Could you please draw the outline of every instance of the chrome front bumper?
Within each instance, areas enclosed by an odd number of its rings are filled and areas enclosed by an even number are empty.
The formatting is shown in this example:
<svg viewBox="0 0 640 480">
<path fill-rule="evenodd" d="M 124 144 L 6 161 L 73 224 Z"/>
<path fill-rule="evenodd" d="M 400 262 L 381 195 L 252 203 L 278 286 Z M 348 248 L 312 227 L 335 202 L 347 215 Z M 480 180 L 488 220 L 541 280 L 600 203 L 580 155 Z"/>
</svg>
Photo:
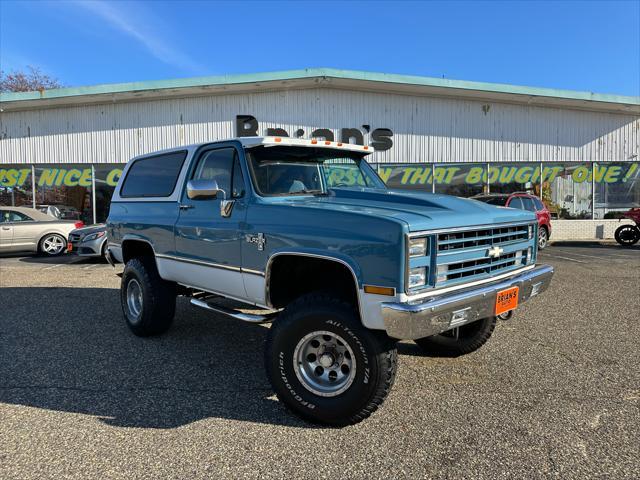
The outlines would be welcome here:
<svg viewBox="0 0 640 480">
<path fill-rule="evenodd" d="M 393 338 L 402 339 L 416 339 L 434 335 L 474 321 L 495 315 L 496 293 L 510 287 L 519 286 L 518 305 L 543 292 L 549 285 L 554 272 L 553 267 L 546 265 L 540 265 L 528 271 L 503 280 L 453 292 L 410 303 L 382 303 L 382 314 L 387 334 Z"/>
</svg>

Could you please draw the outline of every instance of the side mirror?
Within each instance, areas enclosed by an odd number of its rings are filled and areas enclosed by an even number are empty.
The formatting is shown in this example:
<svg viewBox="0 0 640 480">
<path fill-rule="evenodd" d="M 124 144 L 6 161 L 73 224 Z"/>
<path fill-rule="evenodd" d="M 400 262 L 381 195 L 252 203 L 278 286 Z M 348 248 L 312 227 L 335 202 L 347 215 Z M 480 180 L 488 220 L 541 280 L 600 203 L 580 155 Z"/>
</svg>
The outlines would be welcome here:
<svg viewBox="0 0 640 480">
<path fill-rule="evenodd" d="M 219 193 L 222 193 L 224 198 L 224 191 L 220 189 L 216 181 L 214 180 L 190 180 L 187 184 L 187 195 L 189 199 L 215 199 Z"/>
</svg>

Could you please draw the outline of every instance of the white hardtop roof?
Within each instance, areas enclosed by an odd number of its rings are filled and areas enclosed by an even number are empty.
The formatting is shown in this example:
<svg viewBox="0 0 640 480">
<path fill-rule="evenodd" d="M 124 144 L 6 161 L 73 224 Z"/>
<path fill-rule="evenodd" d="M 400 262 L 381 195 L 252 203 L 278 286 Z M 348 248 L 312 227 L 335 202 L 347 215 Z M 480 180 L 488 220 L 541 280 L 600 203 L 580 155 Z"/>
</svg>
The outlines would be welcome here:
<svg viewBox="0 0 640 480">
<path fill-rule="evenodd" d="M 203 146 L 235 141 L 241 143 L 244 148 L 252 148 L 260 146 L 272 147 L 275 146 L 291 146 L 320 148 L 340 150 L 360 153 L 366 155 L 374 152 L 374 148 L 370 146 L 317 139 L 305 139 L 271 136 L 254 136 L 250 137 L 238 137 L 174 147 L 139 155 L 131 159 L 132 160 L 154 156 L 161 154 L 180 151 L 187 151 L 191 152 Z"/>
</svg>

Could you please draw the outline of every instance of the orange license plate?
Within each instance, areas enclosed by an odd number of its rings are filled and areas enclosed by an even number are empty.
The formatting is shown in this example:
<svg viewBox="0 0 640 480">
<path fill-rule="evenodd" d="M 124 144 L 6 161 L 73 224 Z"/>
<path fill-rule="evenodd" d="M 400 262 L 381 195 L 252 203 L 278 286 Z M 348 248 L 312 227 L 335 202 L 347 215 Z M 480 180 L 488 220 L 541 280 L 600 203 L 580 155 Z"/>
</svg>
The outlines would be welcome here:
<svg viewBox="0 0 640 480">
<path fill-rule="evenodd" d="M 73 249 L 73 245 L 70 243 L 68 243 L 67 248 L 67 252 L 71 252 Z"/>
<path fill-rule="evenodd" d="M 518 304 L 518 299 L 519 287 L 516 286 L 497 292 L 495 311 L 495 315 L 499 315 L 515 309 L 517 308 Z"/>
</svg>

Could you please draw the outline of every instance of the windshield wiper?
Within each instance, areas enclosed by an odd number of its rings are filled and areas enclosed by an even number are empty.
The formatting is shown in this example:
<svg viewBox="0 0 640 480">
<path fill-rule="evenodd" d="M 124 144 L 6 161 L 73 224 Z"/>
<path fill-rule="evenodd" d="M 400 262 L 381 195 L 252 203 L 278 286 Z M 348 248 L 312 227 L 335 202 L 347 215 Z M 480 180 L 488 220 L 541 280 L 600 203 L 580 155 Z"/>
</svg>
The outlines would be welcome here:
<svg viewBox="0 0 640 480">
<path fill-rule="evenodd" d="M 312 194 L 315 196 L 328 196 L 331 194 L 327 191 L 325 191 L 318 189 L 304 189 L 300 190 L 297 190 L 293 192 L 289 192 L 289 194 Z"/>
</svg>

